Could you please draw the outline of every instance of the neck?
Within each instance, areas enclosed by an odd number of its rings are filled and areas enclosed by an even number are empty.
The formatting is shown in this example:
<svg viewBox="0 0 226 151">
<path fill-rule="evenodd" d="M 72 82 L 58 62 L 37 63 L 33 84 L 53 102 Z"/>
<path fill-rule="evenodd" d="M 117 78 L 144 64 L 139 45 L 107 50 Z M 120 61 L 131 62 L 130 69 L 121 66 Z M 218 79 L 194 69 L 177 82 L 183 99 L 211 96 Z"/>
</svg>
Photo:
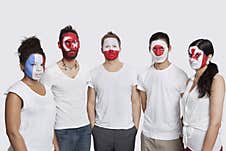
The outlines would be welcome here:
<svg viewBox="0 0 226 151">
<path fill-rule="evenodd" d="M 34 80 L 30 78 L 25 75 L 23 79 L 21 80 L 24 82 L 28 85 L 34 85 L 39 83 L 39 81 L 38 80 Z"/>
<path fill-rule="evenodd" d="M 196 71 L 195 78 L 198 79 L 199 79 L 204 72 L 207 68 L 207 66 L 205 66 L 197 70 Z"/>
<path fill-rule="evenodd" d="M 74 59 L 69 59 L 71 60 L 63 58 L 62 57 L 62 61 L 65 65 L 70 66 L 74 66 L 76 61 L 78 60 Z"/>
<path fill-rule="evenodd" d="M 167 68 L 167 66 L 168 68 L 171 63 L 170 64 L 169 60 L 167 60 L 162 63 L 154 63 L 154 67 L 158 70 L 162 70 Z"/>
<path fill-rule="evenodd" d="M 115 60 L 107 60 L 106 58 L 104 64 L 107 65 L 114 65 L 121 64 L 121 63 L 117 57 Z"/>
</svg>

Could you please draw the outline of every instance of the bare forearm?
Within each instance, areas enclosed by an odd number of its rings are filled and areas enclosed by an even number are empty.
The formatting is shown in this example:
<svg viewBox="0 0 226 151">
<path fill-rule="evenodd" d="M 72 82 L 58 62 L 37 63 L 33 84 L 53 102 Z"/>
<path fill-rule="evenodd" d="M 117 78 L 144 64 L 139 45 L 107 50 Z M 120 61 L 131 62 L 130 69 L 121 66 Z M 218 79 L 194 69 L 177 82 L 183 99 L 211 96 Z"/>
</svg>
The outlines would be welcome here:
<svg viewBox="0 0 226 151">
<path fill-rule="evenodd" d="M 53 145 L 54 143 L 54 151 L 60 151 L 59 148 L 57 140 L 57 139 L 54 131 Z"/>
<path fill-rule="evenodd" d="M 15 151 L 27 151 L 27 150 L 23 137 L 19 134 L 21 133 L 15 132 L 8 132 L 7 134 L 12 147 L 14 150 Z"/>
<path fill-rule="evenodd" d="M 93 127 L 95 123 L 95 106 L 92 104 L 88 104 L 87 107 L 88 116 L 90 123 L 91 128 L 93 128 Z"/>
<path fill-rule="evenodd" d="M 215 144 L 218 134 L 220 126 L 219 124 L 214 124 L 216 125 L 210 125 L 207 131 L 207 133 L 203 144 L 202 151 L 212 151 L 213 148 Z"/>
<path fill-rule="evenodd" d="M 140 103 L 137 102 L 132 104 L 133 116 L 133 121 L 135 125 L 135 126 L 138 130 L 139 127 L 139 124 L 141 112 L 141 108 Z"/>
</svg>

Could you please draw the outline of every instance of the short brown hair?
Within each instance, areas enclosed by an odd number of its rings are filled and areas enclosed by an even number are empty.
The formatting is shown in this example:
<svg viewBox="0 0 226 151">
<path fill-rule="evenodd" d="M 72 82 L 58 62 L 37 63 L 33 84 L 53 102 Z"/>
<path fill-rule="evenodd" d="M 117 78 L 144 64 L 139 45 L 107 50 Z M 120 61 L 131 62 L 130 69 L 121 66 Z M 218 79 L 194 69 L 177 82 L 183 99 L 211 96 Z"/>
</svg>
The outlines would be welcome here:
<svg viewBox="0 0 226 151">
<path fill-rule="evenodd" d="M 111 32 L 109 32 L 102 37 L 101 42 L 101 47 L 103 47 L 104 40 L 108 38 L 113 38 L 117 39 L 117 40 L 119 44 L 120 49 L 121 47 L 121 42 L 119 37 L 114 33 L 110 31 Z"/>
</svg>

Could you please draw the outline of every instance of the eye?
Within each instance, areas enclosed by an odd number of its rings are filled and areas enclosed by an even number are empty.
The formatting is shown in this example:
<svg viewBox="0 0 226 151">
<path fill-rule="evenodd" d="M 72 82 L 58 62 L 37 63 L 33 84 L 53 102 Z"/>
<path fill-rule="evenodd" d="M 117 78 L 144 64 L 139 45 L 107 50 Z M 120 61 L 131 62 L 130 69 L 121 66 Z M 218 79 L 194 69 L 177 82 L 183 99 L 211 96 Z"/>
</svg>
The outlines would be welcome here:
<svg viewBox="0 0 226 151">
<path fill-rule="evenodd" d="M 196 56 L 195 57 L 197 58 L 202 54 L 198 53 L 194 55 Z"/>
</svg>

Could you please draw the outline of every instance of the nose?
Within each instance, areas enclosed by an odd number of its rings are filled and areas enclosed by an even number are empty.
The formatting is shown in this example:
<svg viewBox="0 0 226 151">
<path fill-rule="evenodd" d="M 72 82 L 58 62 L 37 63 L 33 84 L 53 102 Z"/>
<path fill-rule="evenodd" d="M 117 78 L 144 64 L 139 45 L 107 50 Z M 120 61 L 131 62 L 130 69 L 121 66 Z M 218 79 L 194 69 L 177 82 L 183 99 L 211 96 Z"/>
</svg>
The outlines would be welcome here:
<svg viewBox="0 0 226 151">
<path fill-rule="evenodd" d="M 155 55 L 157 56 L 161 56 L 162 55 L 164 51 L 163 51 L 159 49 L 158 49 L 156 50 L 155 51 Z"/>
</svg>

